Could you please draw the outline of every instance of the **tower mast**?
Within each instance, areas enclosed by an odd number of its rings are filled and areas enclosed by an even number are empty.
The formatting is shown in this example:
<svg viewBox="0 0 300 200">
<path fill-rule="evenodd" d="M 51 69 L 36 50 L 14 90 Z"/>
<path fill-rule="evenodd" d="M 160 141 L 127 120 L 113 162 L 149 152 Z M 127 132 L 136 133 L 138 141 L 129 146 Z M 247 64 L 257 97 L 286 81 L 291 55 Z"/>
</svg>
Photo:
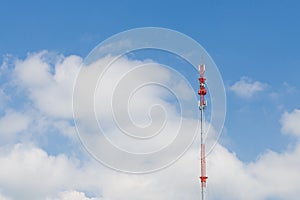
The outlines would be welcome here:
<svg viewBox="0 0 300 200">
<path fill-rule="evenodd" d="M 200 87 L 198 91 L 198 95 L 200 96 L 199 106 L 200 114 L 200 118 L 201 144 L 200 152 L 201 156 L 200 165 L 200 170 L 201 176 L 200 174 L 201 188 L 201 194 L 202 200 L 205 200 L 206 186 L 207 177 L 206 172 L 205 144 L 204 139 L 204 132 L 203 128 L 204 124 L 204 110 L 206 106 L 206 103 L 205 96 L 207 92 L 205 86 L 205 82 L 206 78 L 204 77 L 205 69 L 205 65 L 199 65 L 199 70 L 200 78 L 199 76 Z"/>
</svg>

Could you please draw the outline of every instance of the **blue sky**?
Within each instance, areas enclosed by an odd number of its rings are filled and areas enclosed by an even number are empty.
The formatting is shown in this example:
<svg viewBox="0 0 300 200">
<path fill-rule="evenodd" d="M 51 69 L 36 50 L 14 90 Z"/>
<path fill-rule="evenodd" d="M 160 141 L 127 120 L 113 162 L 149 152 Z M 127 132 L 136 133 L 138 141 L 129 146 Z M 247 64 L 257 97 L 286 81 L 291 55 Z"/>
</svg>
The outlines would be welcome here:
<svg viewBox="0 0 300 200">
<path fill-rule="evenodd" d="M 74 55 L 83 58 L 100 42 L 115 34 L 129 29 L 148 26 L 169 28 L 186 34 L 201 44 L 211 56 L 220 70 L 227 91 L 227 114 L 224 131 L 221 137 L 220 143 L 231 152 L 235 153 L 240 160 L 245 163 L 255 162 L 263 153 L 269 150 L 281 153 L 298 145 L 297 139 L 292 135 L 282 133 L 282 117 L 285 113 L 292 113 L 295 109 L 299 109 L 300 89 L 300 53 L 300 3 L 296 1 L 219 1 L 215 0 L 211 1 L 126 1 L 56 1 L 38 0 L 16 1 L 1 0 L 0 5 L 0 22 L 1 26 L 0 37 L 0 63 L 4 63 L 8 55 L 23 60 L 27 58 L 29 53 L 45 50 L 66 56 Z M 49 136 L 47 143 L 42 139 L 41 145 L 49 153 L 60 151 L 48 141 L 68 141 L 65 137 L 54 135 Z M 19 96 L 15 103 L 12 101 L 1 108 L 2 118 L 7 110 L 19 110 L 20 104 L 24 105 L 26 100 Z M 242 83 L 256 85 L 259 89 L 246 96 L 233 86 Z M 14 78 L 3 71 L 0 82 L 3 89 L 6 81 Z M 8 94 L 12 91 L 13 87 L 9 86 Z M 65 126 L 59 123 L 58 127 Z"/>
</svg>

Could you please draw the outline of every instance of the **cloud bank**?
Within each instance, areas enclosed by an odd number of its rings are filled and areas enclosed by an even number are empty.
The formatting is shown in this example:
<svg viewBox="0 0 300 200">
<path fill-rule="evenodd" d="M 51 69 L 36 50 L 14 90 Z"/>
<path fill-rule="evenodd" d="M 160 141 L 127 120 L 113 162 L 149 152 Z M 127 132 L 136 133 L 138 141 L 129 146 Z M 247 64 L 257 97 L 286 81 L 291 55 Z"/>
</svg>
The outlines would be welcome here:
<svg viewBox="0 0 300 200">
<path fill-rule="evenodd" d="M 53 200 L 122 200 L 126 199 L 135 200 L 165 200 L 200 199 L 199 180 L 199 153 L 197 140 L 181 159 L 168 168 L 154 173 L 142 175 L 133 175 L 120 173 L 102 166 L 87 155 L 77 139 L 74 125 L 72 121 L 72 95 L 73 85 L 82 60 L 78 55 L 65 56 L 43 51 L 36 53 L 31 53 L 24 59 L 14 59 L 9 67 L 4 63 L 1 68 L 0 78 L 9 80 L 1 85 L 1 95 L 6 97 L 5 106 L 1 107 L 0 128 L 0 140 L 7 142 L 1 143 L 0 154 L 0 199 L 6 200 L 11 199 L 38 200 L 42 199 Z M 300 178 L 300 147 L 299 143 L 300 131 L 296 123 L 300 121 L 300 111 L 296 109 L 290 112 L 283 113 L 280 121 L 283 134 L 290 134 L 297 141 L 295 145 L 282 152 L 276 152 L 266 149 L 255 161 L 248 163 L 242 162 L 235 153 L 230 151 L 224 146 L 217 144 L 214 150 L 207 158 L 208 166 L 208 200 L 234 200 L 247 199 L 251 200 L 282 199 L 297 200 L 299 196 L 300 186 L 299 182 Z M 265 89 L 266 85 L 260 82 L 254 82 L 244 77 L 239 81 L 231 86 L 231 90 L 241 97 L 252 98 L 256 93 Z M 157 98 L 157 90 L 152 93 L 148 91 L 147 94 Z M 56 153 L 52 152 L 61 146 L 67 147 Z M 138 119 L 145 117 L 135 112 L 134 117 Z M 122 62 L 127 65 L 134 61 L 127 59 Z M 139 105 L 139 109 L 145 109 L 148 103 Z M 168 101 L 160 100 L 171 107 Z M 50 143 L 49 148 L 45 148 L 45 143 Z M 139 96 L 139 103 L 144 97 Z M 145 123 L 142 118 L 139 123 Z"/>
</svg>

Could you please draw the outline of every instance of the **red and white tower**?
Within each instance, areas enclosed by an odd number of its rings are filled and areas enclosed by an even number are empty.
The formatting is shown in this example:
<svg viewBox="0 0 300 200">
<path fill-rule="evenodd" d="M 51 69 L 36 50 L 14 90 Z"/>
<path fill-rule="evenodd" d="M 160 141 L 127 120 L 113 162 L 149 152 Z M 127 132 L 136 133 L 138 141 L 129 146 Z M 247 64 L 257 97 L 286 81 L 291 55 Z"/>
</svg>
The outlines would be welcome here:
<svg viewBox="0 0 300 200">
<path fill-rule="evenodd" d="M 199 97 L 200 95 L 199 107 L 201 114 L 200 120 L 201 120 L 200 130 L 201 132 L 201 147 L 200 152 L 201 156 L 200 171 L 201 190 L 201 194 L 202 200 L 205 200 L 206 186 L 207 177 L 206 172 L 205 144 L 204 137 L 204 132 L 203 128 L 204 124 L 204 110 L 206 106 L 206 103 L 205 96 L 207 92 L 206 90 L 205 83 L 206 78 L 204 77 L 205 69 L 205 65 L 199 65 L 199 70 L 200 78 L 199 76 L 200 87 L 198 91 Z"/>
</svg>

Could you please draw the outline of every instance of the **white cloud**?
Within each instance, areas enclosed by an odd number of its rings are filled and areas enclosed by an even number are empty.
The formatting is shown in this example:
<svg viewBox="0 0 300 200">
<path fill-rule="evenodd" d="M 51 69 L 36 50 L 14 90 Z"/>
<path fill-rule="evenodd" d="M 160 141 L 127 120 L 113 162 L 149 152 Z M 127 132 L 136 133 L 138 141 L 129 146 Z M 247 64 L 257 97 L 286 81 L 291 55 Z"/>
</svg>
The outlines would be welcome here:
<svg viewBox="0 0 300 200">
<path fill-rule="evenodd" d="M 283 115 L 281 119 L 282 128 L 282 132 L 288 134 L 294 135 L 299 137 L 300 135 L 300 124 L 299 126 L 300 118 L 300 110 L 298 109 L 296 109 L 290 113 L 286 112 Z"/>
<path fill-rule="evenodd" d="M 282 199 L 289 199 L 294 200 L 298 199 L 300 187 L 299 182 L 300 175 L 299 171 L 300 157 L 300 146 L 290 152 L 278 153 L 272 151 L 268 151 L 260 156 L 260 158 L 256 161 L 248 164 L 241 161 L 233 154 L 219 144 L 214 150 L 212 154 L 208 159 L 208 171 L 209 175 L 208 184 L 208 190 L 212 190 L 211 195 L 213 199 L 219 199 L 221 198 L 225 200 L 233 199 L 239 200 L 237 199 L 253 200 L 251 199 L 262 200 L 271 198 Z"/>
<path fill-rule="evenodd" d="M 249 98 L 253 97 L 256 93 L 266 90 L 268 86 L 267 84 L 259 82 L 260 81 L 254 81 L 247 77 L 241 77 L 241 79 L 228 88 L 232 91 L 237 95 L 244 98 Z"/>
<path fill-rule="evenodd" d="M 61 192 L 56 196 L 58 197 L 49 197 L 45 199 L 47 200 L 100 200 L 103 198 L 90 198 L 86 197 L 85 193 L 72 190 L 70 190 L 68 191 Z"/>
<path fill-rule="evenodd" d="M 218 144 L 210 156 L 208 157 L 209 177 L 209 187 L 211 187 L 215 193 L 212 193 L 212 199 L 218 199 L 221 197 L 226 200 L 233 199 L 254 199 L 258 200 L 271 199 L 286 199 L 297 200 L 299 197 L 300 186 L 299 182 L 300 178 L 300 172 L 299 168 L 300 164 L 300 145 L 298 142 L 297 145 L 293 148 L 280 153 L 269 150 L 261 154 L 257 161 L 249 163 L 244 163 L 237 158 L 235 154 L 230 152 L 225 148 L 219 145 Z M 281 119 L 282 129 L 284 133 L 290 133 L 299 138 L 300 138 L 300 129 L 296 126 L 300 119 L 299 110 L 296 109 L 292 112 L 283 114 Z"/>
<path fill-rule="evenodd" d="M 189 199 L 199 199 L 199 164 L 197 146 L 196 144 L 185 156 L 172 166 L 164 170 L 155 173 L 144 175 L 132 175 L 119 173 L 100 166 L 98 163 L 88 162 L 83 165 L 79 165 L 78 161 L 70 159 L 63 155 L 55 156 L 51 156 L 42 150 L 32 146 L 16 145 L 12 150 L 2 149 L 0 157 L 0 162 L 3 163 L 0 167 L 0 186 L 8 195 L 14 199 L 42 199 L 48 196 L 50 200 L 78 199 L 86 200 L 90 199 L 117 200 L 127 199 L 136 200 L 150 200 L 155 199 L 159 200 L 172 199 L 176 200 Z M 281 199 L 297 200 L 300 187 L 299 182 L 300 175 L 299 171 L 300 157 L 300 147 L 290 152 L 280 153 L 269 151 L 263 154 L 257 161 L 247 164 L 242 162 L 232 153 L 222 146 L 217 145 L 212 154 L 208 156 L 208 199 L 237 200 L 241 199 L 250 200 L 254 199 L 258 200 L 262 200 L 274 197 Z M 91 191 L 96 197 L 87 197 L 85 193 L 77 191 Z"/>
<path fill-rule="evenodd" d="M 99 81 L 95 93 L 95 110 L 102 129 L 106 136 L 116 145 L 131 152 L 140 152 L 138 153 L 152 152 L 164 147 L 175 138 L 181 122 L 175 106 L 163 98 L 166 97 L 175 99 L 175 97 L 167 88 L 173 91 L 177 96 L 178 100 L 181 104 L 185 103 L 192 106 L 197 104 L 196 99 L 193 103 L 193 90 L 182 81 L 177 74 L 170 70 L 150 61 L 144 61 L 130 60 L 124 57 L 113 62 L 105 72 Z M 83 75 L 79 80 L 84 80 L 87 85 L 93 79 L 91 73 L 96 74 L 101 74 L 101 66 L 105 66 L 107 58 L 104 58 L 83 69 Z M 163 127 L 160 135 L 147 140 L 137 140 L 127 136 L 119 129 L 128 130 L 137 130 L 136 126 L 144 127 L 149 126 L 148 131 L 143 130 L 135 133 L 142 135 L 151 134 Z M 79 99 L 85 103 L 90 95 L 82 94 L 87 91 L 87 88 L 93 88 L 92 84 L 88 86 L 81 84 L 82 92 L 78 92 Z M 77 116 L 87 111 L 84 106 L 79 106 L 82 110 L 75 112 Z M 85 126 L 90 129 L 93 125 Z M 182 98 L 187 102 L 181 102 Z M 165 127 L 161 124 L 165 121 Z M 117 103 L 112 106 L 113 101 Z M 155 105 L 157 109 L 152 109 Z M 89 123 L 94 120 L 88 120 Z M 180 91 L 184 88 L 184 92 Z M 84 130 L 81 132 L 88 132 Z"/>
<path fill-rule="evenodd" d="M 66 156 L 63 151 L 58 155 L 51 155 L 37 145 L 17 144 L 0 148 L 0 193 L 5 195 L 0 195 L 0 199 L 10 199 L 37 200 L 41 199 L 54 200 L 122 200 L 126 199 L 135 200 L 166 200 L 199 199 L 199 146 L 196 142 L 188 152 L 177 162 L 168 168 L 155 173 L 140 175 L 123 174 L 106 168 L 96 162 L 85 157 L 81 160 L 77 160 L 78 155 Z M 207 158 L 208 170 L 208 200 L 238 200 L 242 199 L 249 200 L 264 200 L 268 198 L 298 200 L 300 188 L 299 182 L 300 178 L 299 168 L 300 164 L 300 144 L 294 148 L 280 153 L 271 151 L 267 151 L 261 154 L 258 160 L 248 163 L 244 163 L 234 154 L 218 143 L 215 149 Z M 0 140 L 6 135 L 14 135 L 23 130 L 32 131 L 28 124 L 32 120 L 36 126 L 55 127 L 62 133 L 73 139 L 73 127 L 67 122 L 71 115 L 71 103 L 73 83 L 79 66 L 82 59 L 77 56 L 61 57 L 53 62 L 43 58 L 48 55 L 47 51 L 29 55 L 26 59 L 17 61 L 14 71 L 18 86 L 28 91 L 27 94 L 33 103 L 36 114 L 26 115 L 18 110 L 8 110 L 0 120 Z M 147 112 L 152 100 L 159 100 L 160 91 L 150 89 L 145 91 L 146 99 L 143 92 L 134 97 L 136 101 L 138 109 L 132 111 L 133 118 L 142 124 L 147 117 Z M 244 77 L 229 88 L 241 97 L 249 98 L 257 93 L 266 89 L 267 85 Z M 296 109 L 290 113 L 284 113 L 281 120 L 282 131 L 300 137 L 300 130 L 296 123 L 300 120 L 300 111 Z M 121 75 L 119 70 L 112 71 L 111 77 L 106 80 L 106 84 L 114 87 L 114 80 Z M 147 74 L 149 79 L 153 76 L 160 78 L 170 75 L 167 71 L 157 69 L 154 74 Z M 129 66 L 134 62 L 141 65 L 141 61 L 131 61 L 126 59 L 121 62 Z M 109 94 L 111 88 L 107 87 L 103 92 L 104 96 Z M 145 74 L 136 74 L 138 79 L 142 79 Z M 124 64 L 122 70 L 128 70 Z M 177 89 L 183 88 L 181 83 Z M 168 78 L 163 81 L 171 81 Z M 172 104 L 168 109 L 172 110 Z M 41 130 L 46 132 L 47 128 Z M 162 103 L 169 103 L 161 100 Z M 93 194 L 91 198 L 88 194 Z M 172 119 L 173 123 L 177 122 Z"/>
<path fill-rule="evenodd" d="M 0 186 L 4 192 L 14 199 L 34 200 L 42 199 L 48 196 L 51 199 L 72 199 L 76 197 L 85 199 L 85 195 L 81 192 L 74 191 L 90 191 L 98 196 L 97 200 L 102 198 L 106 200 L 114 200 L 129 199 L 133 200 L 148 199 L 171 199 L 179 200 L 186 196 L 189 199 L 196 199 L 198 195 L 197 193 L 198 187 L 197 183 L 198 179 L 196 174 L 198 169 L 197 165 L 198 161 L 196 154 L 191 152 L 175 165 L 164 171 L 146 175 L 132 175 L 119 173 L 101 166 L 99 163 L 90 162 L 80 165 L 77 160 L 74 160 L 63 155 L 51 156 L 41 149 L 33 146 L 18 144 L 11 148 L 2 148 L 0 156 Z M 181 170 L 181 173 L 176 173 Z"/>
<path fill-rule="evenodd" d="M 0 186 L 8 195 L 14 199 L 22 199 L 27 200 L 42 199 L 47 195 L 69 186 L 74 182 L 78 182 L 79 169 L 76 166 L 76 160 L 71 160 L 63 155 L 53 156 L 47 155 L 47 153 L 41 149 L 28 145 L 17 144 L 12 148 L 1 148 L 0 161 Z"/>
<path fill-rule="evenodd" d="M 0 163 L 5 163 L 0 166 L 0 187 L 14 199 L 44 199 L 46 196 L 51 197 L 60 191 L 91 191 L 101 196 L 100 192 L 102 192 L 106 199 L 141 199 L 141 195 L 146 199 L 168 199 L 176 196 L 171 188 L 178 190 L 178 199 L 183 193 L 179 189 L 181 186 L 174 182 L 169 186 L 165 178 L 161 179 L 165 186 L 163 187 L 156 187 L 162 182 L 158 180 L 160 176 L 171 178 L 171 174 L 165 176 L 163 171 L 160 175 L 142 176 L 133 176 L 125 174 L 120 174 L 114 171 L 101 167 L 99 168 L 99 163 L 93 164 L 86 160 L 78 165 L 77 161 L 70 158 L 62 154 L 55 156 L 51 156 L 41 148 L 34 146 L 19 144 L 10 149 L 3 148 L 1 152 L 6 152 L 0 155 Z M 31 54 L 23 60 L 17 60 L 14 72 L 16 80 L 15 84 L 26 91 L 28 96 L 33 103 L 34 107 L 29 107 L 33 104 L 28 104 L 25 110 L 29 108 L 30 115 L 35 127 L 29 127 L 29 132 L 37 128 L 43 132 L 47 132 L 47 126 L 56 127 L 63 133 L 69 136 L 73 134 L 72 128 L 64 118 L 70 117 L 69 109 L 63 109 L 71 105 L 71 103 L 73 83 L 78 67 L 79 58 L 74 56 L 65 57 L 60 57 L 59 61 L 51 62 L 43 57 L 49 56 L 47 52 L 42 52 Z M 136 96 L 140 104 L 139 109 L 133 110 L 136 119 L 147 116 L 149 105 L 155 100 L 159 100 L 159 96 L 162 92 L 150 87 Z M 144 72 L 136 74 L 131 81 L 142 80 L 151 80 L 151 76 L 166 82 L 170 80 L 165 77 L 170 76 L 169 72 L 154 65 L 156 71 L 146 74 Z M 106 89 L 99 92 L 109 92 L 113 85 L 114 75 L 119 75 L 120 71 L 129 70 L 132 65 L 141 65 L 145 62 L 135 61 L 130 61 L 124 58 L 120 60 L 121 70 L 116 70 L 111 77 L 107 79 L 108 83 Z M 56 197 L 61 198 L 72 195 L 79 196 L 84 196 L 79 192 L 62 192 Z M 164 101 L 160 100 L 159 103 L 165 103 L 169 110 L 174 110 L 171 105 L 167 105 Z M 196 192 L 188 192 L 191 196 L 195 196 Z M 196 189 L 198 185 L 194 185 L 191 189 Z M 187 171 L 187 174 L 192 175 L 192 171 Z M 165 193 L 166 188 L 171 192 Z M 146 94 L 145 98 L 140 94 Z M 186 184 L 186 179 L 182 182 Z M 151 195 L 148 191 L 153 191 Z M 141 102 L 147 102 L 145 105 Z M 190 186 L 185 189 L 189 190 Z"/>
<path fill-rule="evenodd" d="M 45 58 L 52 55 L 46 51 L 42 51 L 42 52 L 31 54 L 24 60 L 17 60 L 15 64 L 15 78 L 19 81 L 18 85 L 28 90 L 30 98 L 38 109 L 47 115 L 52 117 L 65 118 L 72 118 L 72 97 L 73 85 L 82 60 L 81 58 L 77 56 L 61 57 L 54 62 L 54 67 L 51 66 L 53 61 Z M 50 72 L 54 68 L 54 73 Z"/>
<path fill-rule="evenodd" d="M 24 130 L 29 126 L 30 118 L 26 115 L 22 113 L 17 112 L 12 110 L 7 110 L 4 115 L 0 119 L 0 132 L 1 142 L 2 144 L 4 139 L 6 142 L 6 140 L 14 138 L 16 134 Z"/>
</svg>

